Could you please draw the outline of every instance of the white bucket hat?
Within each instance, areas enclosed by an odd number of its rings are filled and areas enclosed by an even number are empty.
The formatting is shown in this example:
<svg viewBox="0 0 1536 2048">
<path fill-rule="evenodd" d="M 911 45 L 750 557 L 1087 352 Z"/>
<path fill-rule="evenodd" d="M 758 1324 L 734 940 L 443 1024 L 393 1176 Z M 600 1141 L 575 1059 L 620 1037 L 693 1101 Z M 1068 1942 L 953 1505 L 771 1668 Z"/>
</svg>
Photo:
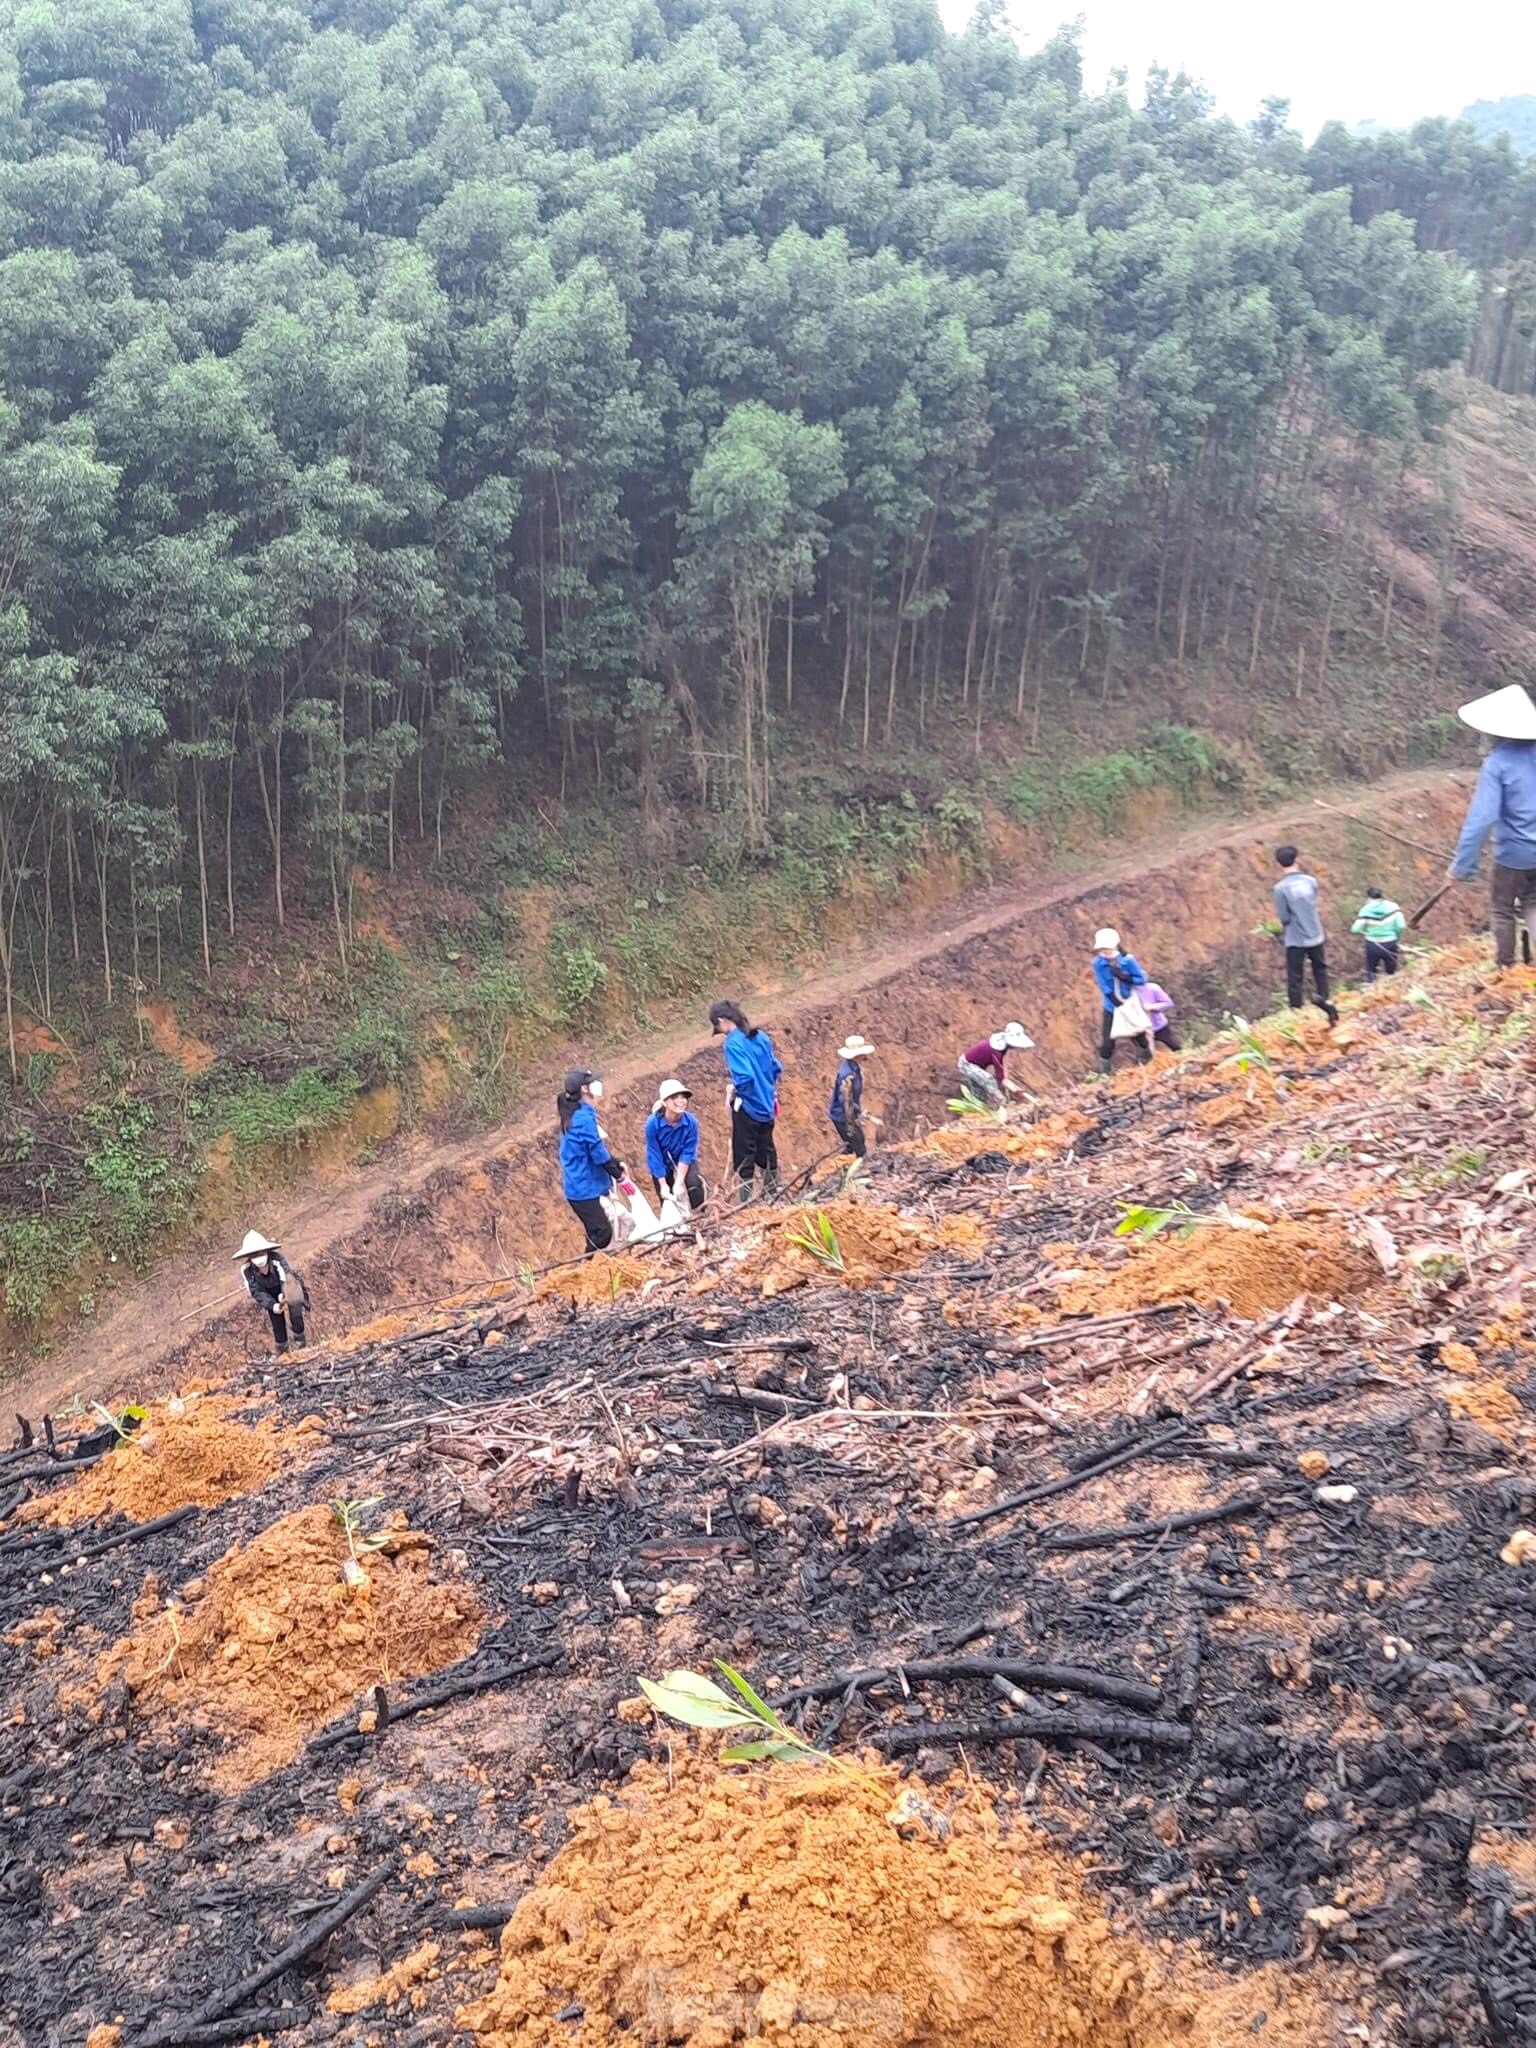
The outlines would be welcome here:
<svg viewBox="0 0 1536 2048">
<path fill-rule="evenodd" d="M 239 1262 L 263 1253 L 269 1253 L 279 1248 L 275 1241 L 269 1239 L 258 1231 L 252 1230 L 247 1232 L 238 1252 L 232 1256 L 235 1261 Z"/>
<path fill-rule="evenodd" d="M 839 1047 L 837 1057 L 841 1060 L 849 1060 L 873 1054 L 876 1050 L 875 1046 L 864 1038 L 861 1033 L 854 1032 L 849 1035 L 843 1044 Z"/>
<path fill-rule="evenodd" d="M 1497 738 L 1520 740 L 1536 740 L 1536 702 L 1524 685 L 1513 683 L 1461 706 L 1458 711 L 1459 718 L 1473 729 Z"/>
<path fill-rule="evenodd" d="M 665 1102 L 671 1097 L 679 1095 L 691 1099 L 692 1091 L 676 1077 L 669 1077 L 659 1086 L 652 1114 L 660 1112 Z"/>
<path fill-rule="evenodd" d="M 1114 928 L 1104 927 L 1095 932 L 1094 947 L 1095 952 L 1110 950 L 1118 952 L 1121 946 L 1120 934 Z"/>
<path fill-rule="evenodd" d="M 993 1050 L 1001 1052 L 1010 1049 L 1031 1049 L 1035 1044 L 1018 1021 L 1009 1021 L 1001 1032 L 995 1033 L 990 1037 L 989 1042 Z"/>
</svg>

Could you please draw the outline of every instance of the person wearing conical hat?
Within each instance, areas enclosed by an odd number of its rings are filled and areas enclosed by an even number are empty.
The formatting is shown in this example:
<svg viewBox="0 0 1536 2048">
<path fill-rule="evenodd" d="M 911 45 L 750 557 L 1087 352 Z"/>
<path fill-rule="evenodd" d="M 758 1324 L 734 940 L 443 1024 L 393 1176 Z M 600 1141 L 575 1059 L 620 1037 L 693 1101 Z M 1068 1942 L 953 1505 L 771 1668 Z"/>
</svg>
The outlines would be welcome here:
<svg viewBox="0 0 1536 2048">
<path fill-rule="evenodd" d="M 282 1257 L 276 1242 L 255 1229 L 248 1231 L 235 1258 L 252 1301 L 268 1316 L 277 1353 L 286 1352 L 290 1339 L 299 1348 L 306 1347 L 305 1312 L 307 1298 L 301 1279 Z"/>
<path fill-rule="evenodd" d="M 838 1063 L 828 1108 L 829 1118 L 844 1150 L 856 1159 L 863 1159 L 868 1152 L 863 1105 L 863 1061 L 877 1050 L 861 1033 L 850 1033 L 838 1050 Z M 877 1124 L 879 1119 L 870 1116 L 869 1121 Z"/>
<path fill-rule="evenodd" d="M 1485 758 L 1447 876 L 1462 882 L 1475 878 L 1485 842 L 1492 836 L 1491 915 L 1498 966 L 1513 966 L 1516 956 L 1517 916 L 1522 917 L 1531 943 L 1536 947 L 1536 702 L 1524 686 L 1516 682 L 1459 707 L 1458 716 L 1473 729 L 1492 737 L 1495 743 Z"/>
</svg>

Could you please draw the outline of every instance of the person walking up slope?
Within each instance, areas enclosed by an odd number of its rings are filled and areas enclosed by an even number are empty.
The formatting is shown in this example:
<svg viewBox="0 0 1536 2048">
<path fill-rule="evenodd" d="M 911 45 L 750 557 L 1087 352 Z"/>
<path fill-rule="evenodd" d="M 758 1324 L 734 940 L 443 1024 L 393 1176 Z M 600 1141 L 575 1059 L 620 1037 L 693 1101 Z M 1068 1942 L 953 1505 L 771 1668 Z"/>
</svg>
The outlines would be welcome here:
<svg viewBox="0 0 1536 2048">
<path fill-rule="evenodd" d="M 308 1299 L 301 1279 L 282 1257 L 276 1243 L 257 1231 L 248 1231 L 235 1258 L 251 1300 L 268 1316 L 276 1351 L 280 1354 L 288 1349 L 290 1329 L 295 1346 L 306 1347 L 305 1310 Z"/>
<path fill-rule="evenodd" d="M 1536 699 L 1518 682 L 1461 706 L 1457 715 L 1473 729 L 1493 737 L 1497 742 L 1485 758 L 1447 876 L 1464 882 L 1475 877 L 1484 844 L 1492 833 L 1491 918 L 1498 966 L 1515 964 L 1517 916 L 1523 920 L 1528 941 L 1536 947 Z"/>
<path fill-rule="evenodd" d="M 857 1159 L 863 1159 L 867 1153 L 867 1138 L 864 1126 L 862 1061 L 875 1052 L 875 1047 L 858 1033 L 850 1033 L 838 1051 L 838 1064 L 828 1107 L 828 1115 L 843 1149 Z M 869 1119 L 878 1124 L 879 1118 Z"/>
<path fill-rule="evenodd" d="M 1303 1007 L 1306 970 L 1310 963 L 1315 1001 L 1332 1025 L 1338 1022 L 1338 1011 L 1332 1002 L 1326 954 L 1326 935 L 1319 908 L 1319 886 L 1317 880 L 1300 868 L 1298 848 L 1288 843 L 1277 848 L 1274 857 L 1284 874 L 1274 888 L 1273 898 L 1286 956 L 1288 1005 L 1294 1010 Z"/>
<path fill-rule="evenodd" d="M 601 1078 L 587 1069 L 568 1070 L 556 1105 L 561 1127 L 559 1154 L 564 1195 L 584 1229 L 588 1254 L 607 1249 L 613 1243 L 614 1229 L 604 1198 L 627 1178 L 623 1163 L 611 1153 L 597 1120 L 596 1105 L 601 1100 L 603 1085 Z"/>
<path fill-rule="evenodd" d="M 1381 974 L 1396 975 L 1400 966 L 1399 943 L 1406 926 L 1406 920 L 1398 904 L 1373 885 L 1351 929 L 1364 940 L 1365 979 L 1368 986 L 1374 984 Z"/>
<path fill-rule="evenodd" d="M 710 1006 L 709 1019 L 713 1035 L 724 1033 L 723 1057 L 728 1076 L 727 1101 L 732 1120 L 732 1162 L 743 1204 L 753 1196 L 754 1175 L 760 1175 L 763 1195 L 770 1195 L 777 1190 L 779 1170 L 774 1131 L 778 1108 L 777 1087 L 783 1070 L 767 1031 L 750 1023 L 736 1002 L 721 999 Z"/>
</svg>

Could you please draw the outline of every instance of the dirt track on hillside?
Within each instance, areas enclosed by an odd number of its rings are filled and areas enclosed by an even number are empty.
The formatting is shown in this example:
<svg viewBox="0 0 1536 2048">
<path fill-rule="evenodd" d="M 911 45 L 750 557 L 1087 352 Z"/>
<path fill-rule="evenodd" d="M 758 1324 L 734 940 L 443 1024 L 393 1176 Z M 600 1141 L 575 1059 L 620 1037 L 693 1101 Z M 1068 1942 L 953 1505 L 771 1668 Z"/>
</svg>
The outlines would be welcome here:
<svg viewBox="0 0 1536 2048">
<path fill-rule="evenodd" d="M 1094 1003 L 1086 966 L 1094 926 L 1111 918 L 1191 1014 L 1225 1002 L 1271 1000 L 1281 978 L 1279 960 L 1251 930 L 1267 913 L 1271 845 L 1286 833 L 1306 841 L 1330 890 L 1336 965 L 1352 974 L 1354 943 L 1343 939 L 1369 864 L 1404 898 L 1430 893 L 1438 864 L 1327 813 L 1327 804 L 1374 816 L 1420 844 L 1449 844 L 1464 806 L 1469 778 L 1438 771 L 1397 775 L 1367 789 L 1329 790 L 1324 806 L 1300 798 L 1244 819 L 1155 833 L 1153 851 L 1119 852 L 1090 875 L 1033 885 L 1020 874 L 976 893 L 967 914 L 888 941 L 835 969 L 733 992 L 771 1029 L 786 1066 L 780 1127 L 781 1157 L 790 1172 L 830 1149 L 824 1107 L 838 1033 L 859 1027 L 881 1044 L 868 1096 L 892 1139 L 942 1116 L 958 1049 L 1016 1014 L 1039 1042 L 1026 1075 L 1043 1093 L 1089 1067 Z M 546 1263 L 577 1249 L 551 1155 L 551 1114 L 532 1107 L 501 1128 L 446 1144 L 419 1133 L 401 1138 L 375 1166 L 286 1194 L 253 1221 L 277 1233 L 311 1281 L 320 1333 L 334 1334 L 362 1316 Z M 222 1368 L 267 1346 L 265 1331 L 235 1291 L 227 1252 L 205 1247 L 171 1260 L 12 1387 L 11 1405 L 29 1413 L 121 1388 L 141 1397 L 154 1390 L 172 1360 Z M 616 1145 L 641 1166 L 639 1130 L 659 1078 L 679 1071 L 699 1093 L 706 1175 L 721 1179 L 726 1127 L 718 1052 L 700 1029 L 680 1029 L 607 1066 L 607 1123 Z M 1454 891 L 1425 927 L 1435 937 L 1466 930 L 1484 915 L 1480 890 Z M 553 1098 L 554 1071 L 528 1091 L 536 1104 Z"/>
</svg>

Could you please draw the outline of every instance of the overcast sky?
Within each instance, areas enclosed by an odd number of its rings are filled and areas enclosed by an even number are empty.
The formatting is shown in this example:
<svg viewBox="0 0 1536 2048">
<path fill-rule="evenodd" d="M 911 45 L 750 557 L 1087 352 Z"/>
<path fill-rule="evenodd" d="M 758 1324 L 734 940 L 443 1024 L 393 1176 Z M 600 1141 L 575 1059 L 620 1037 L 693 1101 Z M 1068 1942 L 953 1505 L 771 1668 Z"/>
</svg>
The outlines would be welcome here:
<svg viewBox="0 0 1536 2048">
<path fill-rule="evenodd" d="M 1464 0 L 1455 8 L 1422 0 L 1285 0 L 1262 8 L 1226 0 L 1081 0 L 1087 82 L 1096 89 L 1116 65 L 1127 68 L 1133 89 L 1152 62 L 1191 72 L 1215 94 L 1221 109 L 1239 119 L 1251 118 L 1263 98 L 1274 93 L 1291 99 L 1293 122 L 1310 137 L 1325 120 L 1336 117 L 1349 125 L 1368 118 L 1397 127 L 1428 113 L 1454 115 L 1473 100 L 1536 91 L 1536 7 L 1528 0 Z M 1026 46 L 1035 46 L 1080 9 L 1072 0 L 1013 0 L 1012 13 Z M 972 0 L 938 0 L 947 25 L 962 28 L 972 12 Z"/>
</svg>

